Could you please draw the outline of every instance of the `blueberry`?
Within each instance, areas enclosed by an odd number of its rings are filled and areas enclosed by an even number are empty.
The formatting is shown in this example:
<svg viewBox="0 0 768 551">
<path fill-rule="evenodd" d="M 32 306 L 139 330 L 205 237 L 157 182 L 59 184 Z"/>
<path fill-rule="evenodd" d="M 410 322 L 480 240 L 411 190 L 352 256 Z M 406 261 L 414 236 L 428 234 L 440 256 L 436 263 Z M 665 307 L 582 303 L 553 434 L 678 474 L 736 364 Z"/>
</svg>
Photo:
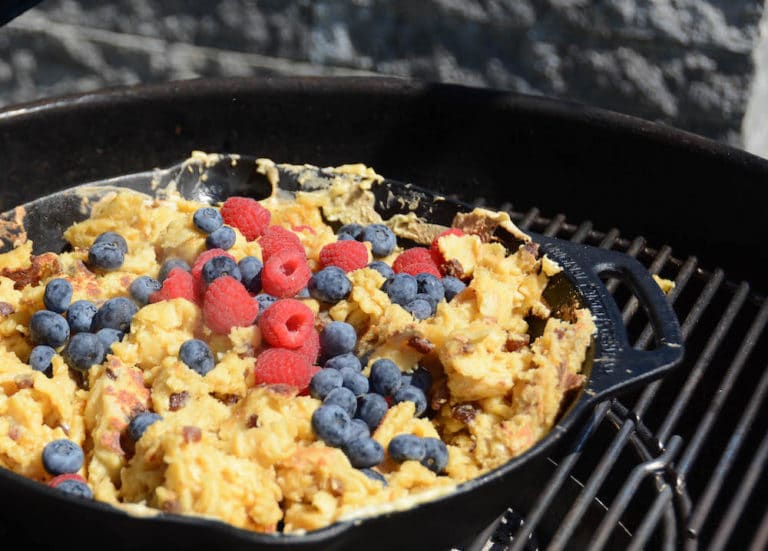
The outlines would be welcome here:
<svg viewBox="0 0 768 551">
<path fill-rule="evenodd" d="M 360 468 L 369 468 L 379 464 L 384 458 L 384 448 L 375 440 L 369 437 L 349 440 L 343 444 L 342 449 L 353 467 Z"/>
<path fill-rule="evenodd" d="M 73 336 L 69 341 L 63 352 L 63 356 L 68 366 L 73 369 L 83 372 L 87 371 L 94 365 L 102 363 L 105 358 L 105 348 L 100 338 L 95 333 L 81 332 Z"/>
<path fill-rule="evenodd" d="M 398 462 L 402 462 L 408 460 L 422 461 L 426 454 L 426 447 L 423 439 L 415 435 L 409 434 L 401 434 L 393 437 L 388 446 L 388 452 L 391 458 Z"/>
<path fill-rule="evenodd" d="M 126 241 L 119 233 L 108 231 L 101 234 L 94 240 L 93 245 L 98 244 L 107 243 L 115 245 L 124 255 L 128 253 L 128 246 Z"/>
<path fill-rule="evenodd" d="M 91 267 L 106 270 L 114 270 L 120 268 L 124 261 L 125 254 L 120 250 L 116 244 L 109 242 L 103 242 L 92 245 L 88 254 L 88 262 Z"/>
<path fill-rule="evenodd" d="M 448 449 L 444 442 L 438 438 L 426 437 L 423 440 L 425 447 L 425 455 L 420 463 L 439 475 L 446 467 L 448 463 Z"/>
<path fill-rule="evenodd" d="M 389 486 L 385 478 L 382 474 L 377 471 L 373 470 L 369 468 L 364 468 L 359 470 L 370 478 L 377 481 L 381 482 L 385 486 Z"/>
<path fill-rule="evenodd" d="M 45 470 L 50 474 L 55 476 L 60 474 L 75 473 L 83 466 L 84 458 L 84 454 L 82 448 L 76 443 L 68 439 L 58 439 L 52 441 L 45 445 L 42 452 L 42 462 Z"/>
<path fill-rule="evenodd" d="M 392 395 L 399 387 L 401 383 L 401 372 L 398 366 L 391 360 L 385 358 L 381 358 L 373 362 L 370 369 L 369 382 L 371 391 L 384 396 Z"/>
<path fill-rule="evenodd" d="M 440 279 L 433 275 L 428 273 L 421 273 L 416 275 L 417 287 L 417 293 L 427 295 L 436 304 L 445 298 L 445 289 Z"/>
<path fill-rule="evenodd" d="M 246 256 L 239 261 L 238 265 L 241 275 L 241 281 L 249 292 L 253 294 L 259 293 L 262 287 L 261 276 L 263 267 L 263 263 L 258 258 L 251 256 Z"/>
<path fill-rule="evenodd" d="M 349 437 L 351 430 L 351 420 L 347 412 L 337 405 L 330 404 L 320 406 L 313 414 L 311 420 L 312 427 L 316 435 L 329 446 L 340 447 Z"/>
<path fill-rule="evenodd" d="M 239 281 L 243 279 L 238 265 L 233 259 L 226 256 L 217 256 L 207 261 L 203 266 L 201 274 L 205 283 L 209 284 L 218 277 L 226 276 L 230 276 Z"/>
<path fill-rule="evenodd" d="M 411 374 L 411 379 L 410 384 L 422 390 L 426 394 L 430 390 L 432 383 L 432 376 L 429 370 L 419 365 Z"/>
<path fill-rule="evenodd" d="M 359 397 L 357 408 L 356 417 L 366 422 L 372 432 L 378 427 L 378 426 L 389 408 L 386 399 L 381 395 L 373 393 L 369 393 Z"/>
<path fill-rule="evenodd" d="M 349 240 L 347 239 L 357 240 L 361 235 L 363 231 L 363 226 L 359 224 L 351 223 L 349 224 L 341 225 L 337 233 L 337 239 L 340 240 Z"/>
<path fill-rule="evenodd" d="M 335 405 L 340 407 L 346 411 L 350 418 L 354 417 L 357 407 L 357 400 L 355 394 L 346 387 L 332 389 L 323 400 L 323 405 Z"/>
<path fill-rule="evenodd" d="M 116 329 L 124 333 L 129 331 L 132 318 L 138 310 L 137 305 L 131 300 L 125 297 L 116 297 L 108 300 L 103 303 L 93 318 L 91 326 L 91 331 L 95 332 L 103 328 L 109 328 Z"/>
<path fill-rule="evenodd" d="M 385 225 L 381 224 L 372 224 L 364 227 L 360 240 L 370 242 L 372 246 L 372 255 L 377 258 L 384 257 L 392 253 L 397 244 L 396 237 L 393 231 Z"/>
<path fill-rule="evenodd" d="M 87 484 L 80 480 L 69 479 L 60 482 L 55 487 L 56 489 L 65 493 L 71 495 L 87 499 L 93 499 L 93 492 Z"/>
<path fill-rule="evenodd" d="M 129 438 L 135 442 L 139 440 L 149 426 L 158 421 L 162 420 L 162 416 L 153 412 L 146 412 L 146 411 L 138 414 L 131 419 L 127 428 Z"/>
<path fill-rule="evenodd" d="M 167 277 L 174 268 L 179 268 L 185 271 L 190 272 L 191 268 L 187 262 L 179 258 L 168 258 L 162 265 L 159 271 L 157 280 L 162 283 Z"/>
<path fill-rule="evenodd" d="M 47 310 L 39 310 L 34 313 L 30 320 L 30 337 L 34 344 L 45 344 L 55 348 L 59 347 L 66 342 L 69 337 L 70 332 L 68 323 L 62 316 L 54 312 Z"/>
<path fill-rule="evenodd" d="M 194 371 L 203 376 L 214 368 L 215 362 L 213 354 L 207 343 L 199 339 L 191 339 L 184 342 L 179 349 L 179 357 L 184 364 Z"/>
<path fill-rule="evenodd" d="M 421 298 L 416 298 L 403 305 L 404 309 L 410 313 L 416 320 L 423 320 L 433 316 L 433 309 L 432 305 L 428 300 Z"/>
<path fill-rule="evenodd" d="M 377 271 L 386 279 L 390 279 L 394 277 L 395 274 L 393 270 L 389 265 L 384 262 L 379 260 L 375 260 L 368 264 L 368 267 Z"/>
<path fill-rule="evenodd" d="M 332 321 L 325 326 L 320 335 L 321 349 L 324 357 L 328 358 L 353 351 L 357 340 L 357 336 L 354 327 L 345 322 L 337 321 Z"/>
<path fill-rule="evenodd" d="M 411 384 L 412 378 L 412 374 L 402 373 L 401 378 L 401 382 L 400 387 L 403 387 Z"/>
<path fill-rule="evenodd" d="M 253 298 L 258 302 L 259 306 L 258 317 L 260 317 L 262 313 L 278 300 L 278 298 L 273 296 L 266 293 L 259 293 Z"/>
<path fill-rule="evenodd" d="M 113 353 L 111 347 L 113 343 L 121 341 L 124 335 L 124 333 L 118 330 L 110 328 L 102 328 L 95 333 L 104 347 L 105 355 Z"/>
<path fill-rule="evenodd" d="M 207 249 L 212 249 L 217 248 L 227 250 L 231 248 L 234 244 L 236 239 L 236 235 L 233 229 L 228 226 L 222 226 L 207 236 L 206 241 L 206 245 Z"/>
<path fill-rule="evenodd" d="M 197 210 L 193 215 L 193 223 L 198 229 L 207 234 L 212 233 L 223 225 L 223 220 L 219 211 L 212 207 L 204 207 Z"/>
<path fill-rule="evenodd" d="M 312 275 L 308 283 L 309 292 L 311 297 L 321 302 L 333 304 L 348 297 L 352 287 L 351 283 L 344 270 L 336 266 L 329 266 Z"/>
<path fill-rule="evenodd" d="M 393 393 L 393 403 L 400 403 L 406 401 L 412 401 L 415 405 L 415 416 L 418 417 L 422 415 L 426 410 L 427 406 L 427 402 L 425 394 L 421 389 L 411 385 L 407 386 L 402 386 Z"/>
<path fill-rule="evenodd" d="M 460 280 L 452 276 L 445 276 L 442 280 L 443 285 L 445 293 L 445 299 L 450 302 L 456 295 L 466 288 L 466 285 Z"/>
<path fill-rule="evenodd" d="M 356 396 L 360 396 L 367 393 L 369 390 L 369 380 L 361 372 L 349 367 L 344 367 L 339 370 L 343 378 L 343 387 L 348 389 Z"/>
<path fill-rule="evenodd" d="M 28 363 L 33 370 L 42 372 L 50 377 L 52 374 L 52 359 L 56 352 L 54 348 L 46 345 L 37 345 L 30 352 Z"/>
<path fill-rule="evenodd" d="M 314 398 L 322 400 L 333 390 L 337 388 L 341 388 L 343 384 L 343 376 L 338 370 L 334 369 L 324 368 L 317 372 L 310 381 L 309 387 L 310 395 Z"/>
<path fill-rule="evenodd" d="M 58 313 L 63 313 L 69 307 L 72 296 L 73 290 L 70 282 L 62 278 L 56 278 L 49 281 L 45 288 L 43 299 L 46 309 Z"/>
<path fill-rule="evenodd" d="M 370 429 L 365 421 L 359 418 L 355 418 L 351 420 L 351 430 L 349 439 L 351 440 L 359 438 L 366 438 L 370 437 L 371 433 Z"/>
<path fill-rule="evenodd" d="M 148 275 L 144 275 L 134 279 L 129 288 L 129 292 L 134 301 L 140 306 L 144 306 L 148 304 L 151 295 L 162 288 L 162 284 L 157 280 Z"/>
<path fill-rule="evenodd" d="M 324 363 L 324 367 L 340 370 L 344 368 L 351 368 L 358 372 L 362 371 L 362 367 L 360 359 L 352 353 L 345 353 L 330 358 Z"/>
<path fill-rule="evenodd" d="M 305 287 L 300 290 L 295 296 L 297 298 L 311 298 L 311 296 L 308 287 L 305 286 Z"/>
<path fill-rule="evenodd" d="M 98 310 L 96 306 L 93 302 L 86 300 L 77 300 L 70 305 L 67 311 L 66 315 L 71 334 L 90 330 L 93 318 Z"/>
<path fill-rule="evenodd" d="M 418 291 L 418 285 L 415 277 L 409 274 L 401 273 L 384 282 L 382 289 L 388 296 L 391 302 L 397 304 L 404 305 L 414 299 Z"/>
</svg>

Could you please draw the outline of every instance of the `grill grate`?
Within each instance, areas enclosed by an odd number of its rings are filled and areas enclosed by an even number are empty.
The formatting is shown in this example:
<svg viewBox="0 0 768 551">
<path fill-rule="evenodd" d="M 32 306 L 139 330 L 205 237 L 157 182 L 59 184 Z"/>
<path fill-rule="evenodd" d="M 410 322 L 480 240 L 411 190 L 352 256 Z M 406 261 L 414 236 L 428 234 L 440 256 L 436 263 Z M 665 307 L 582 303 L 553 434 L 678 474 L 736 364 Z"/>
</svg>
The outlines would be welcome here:
<svg viewBox="0 0 768 551">
<path fill-rule="evenodd" d="M 768 302 L 746 282 L 729 281 L 722 269 L 703 269 L 696 258 L 676 259 L 669 247 L 651 248 L 642 237 L 626 240 L 615 227 L 606 232 L 595 231 L 590 222 L 571 224 L 562 213 L 547 219 L 535 208 L 523 213 L 502 204 L 521 228 L 586 244 L 622 251 L 639 259 L 653 273 L 676 282 L 668 297 L 680 319 L 688 353 L 682 365 L 665 379 L 651 383 L 639 391 L 597 405 L 570 447 L 549 460 L 554 467 L 543 489 L 524 515 L 526 521 L 513 531 L 505 524 L 509 551 L 528 551 L 533 537 L 541 549 L 554 550 L 587 548 L 672 549 L 764 549 L 768 543 L 768 477 L 764 474 L 768 456 L 768 434 L 765 426 L 768 350 Z M 637 348 L 652 345 L 653 333 L 637 300 L 615 280 L 606 282 L 622 311 L 623 318 Z M 496 537 L 492 549 L 499 549 Z"/>
</svg>

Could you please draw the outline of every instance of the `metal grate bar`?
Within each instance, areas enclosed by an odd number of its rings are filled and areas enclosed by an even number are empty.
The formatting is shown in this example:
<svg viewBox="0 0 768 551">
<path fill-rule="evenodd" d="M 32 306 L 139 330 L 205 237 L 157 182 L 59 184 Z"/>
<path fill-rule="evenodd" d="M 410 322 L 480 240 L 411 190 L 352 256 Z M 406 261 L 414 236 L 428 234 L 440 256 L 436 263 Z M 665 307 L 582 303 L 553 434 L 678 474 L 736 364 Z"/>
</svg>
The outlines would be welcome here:
<svg viewBox="0 0 768 551">
<path fill-rule="evenodd" d="M 683 387 L 678 394 L 673 407 L 667 415 L 663 424 L 657 433 L 657 438 L 661 441 L 665 441 L 669 436 L 679 418 L 682 414 L 689 400 L 705 371 L 708 367 L 727 334 L 737 314 L 743 305 L 747 297 L 749 289 L 748 285 L 745 283 L 740 286 L 711 336 L 708 342 L 691 371 Z M 719 273 L 722 280 L 722 272 Z"/>
<path fill-rule="evenodd" d="M 751 326 L 743 340 L 741 345 L 719 386 L 719 391 L 714 397 L 711 403 L 677 466 L 681 476 L 685 476 L 697 457 L 701 447 L 708 436 L 711 428 L 718 416 L 719 412 L 730 392 L 736 379 L 758 339 L 768 320 L 768 301 L 766 301 Z M 699 514 L 707 514 L 696 511 L 693 516 L 697 519 Z M 710 503 L 703 509 L 708 512 Z M 703 504 L 700 503 L 697 509 L 701 510 Z M 699 523 L 692 528 L 699 528 Z"/>
<path fill-rule="evenodd" d="M 593 227 L 591 222 L 586 222 L 581 224 L 572 236 L 571 241 L 578 243 L 582 243 L 589 235 Z"/>
<path fill-rule="evenodd" d="M 757 532 L 750 546 L 749 551 L 763 551 L 768 548 L 768 511 L 766 511 L 762 518 Z"/>
<path fill-rule="evenodd" d="M 646 542 L 651 536 L 663 514 L 668 510 L 669 504 L 673 496 L 673 490 L 669 485 L 665 485 L 654 502 L 641 523 L 635 531 L 627 551 L 640 551 L 644 549 Z"/>
<path fill-rule="evenodd" d="M 527 230 L 534 221 L 539 214 L 539 209 L 534 207 L 534 208 L 530 209 L 521 220 L 518 225 L 522 229 Z"/>
<path fill-rule="evenodd" d="M 642 237 L 638 237 L 633 240 L 626 253 L 627 254 L 633 257 L 636 257 L 645 245 L 645 239 Z M 606 282 L 606 286 L 610 293 L 614 293 L 618 286 L 620 280 L 612 278 Z M 626 324 L 629 319 L 625 317 L 624 320 Z M 631 318 L 634 312 L 627 317 Z"/>
<path fill-rule="evenodd" d="M 608 539 L 618 523 L 624 511 L 639 487 L 643 479 L 650 474 L 661 471 L 671 463 L 682 443 L 681 437 L 675 435 L 670 440 L 666 450 L 657 459 L 640 464 L 635 467 L 611 505 L 599 526 L 589 546 L 590 550 L 603 549 Z"/>
<path fill-rule="evenodd" d="M 550 222 L 547 226 L 544 232 L 544 235 L 550 237 L 555 237 L 556 235 L 564 225 L 566 219 L 564 214 L 557 214 Z"/>
<path fill-rule="evenodd" d="M 709 549 L 715 551 L 725 548 L 728 538 L 732 533 L 757 482 L 764 471 L 766 460 L 768 460 L 768 434 L 767 432 L 754 456 L 734 498 L 725 516 L 719 525 Z M 768 379 L 765 375 L 762 379 Z"/>
</svg>

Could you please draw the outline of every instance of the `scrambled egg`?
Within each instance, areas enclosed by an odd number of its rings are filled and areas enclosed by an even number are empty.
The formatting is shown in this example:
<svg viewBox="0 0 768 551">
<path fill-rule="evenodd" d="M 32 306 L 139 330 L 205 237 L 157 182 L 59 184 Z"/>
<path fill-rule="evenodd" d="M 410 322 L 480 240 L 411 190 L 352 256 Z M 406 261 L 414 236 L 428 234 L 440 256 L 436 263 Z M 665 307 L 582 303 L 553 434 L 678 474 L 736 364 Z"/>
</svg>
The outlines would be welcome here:
<svg viewBox="0 0 768 551">
<path fill-rule="evenodd" d="M 423 365 L 434 376 L 428 415 L 416 418 L 412 402 L 392 406 L 373 436 L 384 448 L 397 433 L 442 438 L 449 448 L 449 463 L 440 476 L 413 460 L 400 464 L 388 458 L 376 468 L 388 480 L 386 486 L 351 466 L 344 453 L 317 440 L 311 427 L 311 415 L 321 402 L 286 386 L 254 386 L 253 371 L 261 340 L 257 325 L 233 329 L 229 335 L 215 336 L 205 327 L 199 306 L 180 298 L 141 307 L 122 341 L 114 344 L 106 360 L 81 377 L 70 370 L 59 353 L 54 356 L 52 377 L 29 368 L 29 318 L 41 308 L 45 283 L 56 276 L 68 279 L 74 288 L 72 300 L 87 299 L 99 304 L 112 297 L 127 296 L 130 283 L 141 274 L 156 277 L 164 259 L 175 256 L 192 263 L 205 248 L 205 237 L 192 223 L 192 213 L 202 205 L 173 195 L 159 200 L 127 191 L 109 194 L 93 206 L 91 218 L 67 228 L 64 237 L 73 245 L 69 252 L 33 256 L 30 241 L 0 256 L 0 466 L 41 482 L 51 479 L 42 466 L 41 449 L 55 438 L 69 438 L 82 446 L 87 457 L 81 471 L 97 499 L 134 512 L 165 511 L 214 518 L 248 530 L 298 532 L 316 529 L 342 519 L 432 497 L 500 465 L 531 447 L 552 428 L 566 392 L 582 385 L 581 367 L 595 327 L 589 312 L 579 308 L 570 321 L 553 318 L 542 293 L 558 266 L 525 244 L 511 253 L 488 236 L 488 220 L 524 237 L 504 215 L 479 211 L 465 220 L 466 236 L 448 235 L 439 240 L 440 252 L 462 271 L 467 287 L 450 302 L 440 302 L 435 316 L 419 322 L 382 292 L 383 275 L 367 267 L 348 273 L 353 288 L 348 298 L 328 307 L 306 298 L 319 320 L 344 320 L 357 328 L 360 355 L 371 361 L 390 357 L 406 372 Z M 377 178 L 371 170 L 350 166 L 337 169 L 337 180 L 330 189 L 306 189 L 289 200 L 275 194 L 261 203 L 272 212 L 272 223 L 295 229 L 313 269 L 317 269 L 319 249 L 335 240 L 334 230 L 323 221 L 381 223 L 368 188 Z M 104 231 L 115 231 L 126 239 L 129 250 L 121 269 L 96 275 L 87 268 L 88 247 Z M 216 367 L 202 377 L 178 359 L 180 344 L 191 338 L 204 338 L 215 352 Z M 131 416 L 147 409 L 163 415 L 134 445 L 125 436 Z M 236 242 L 229 252 L 238 260 L 249 254 L 261 258 L 260 246 L 236 231 Z M 418 235 L 414 216 L 383 221 L 410 238 Z M 531 341 L 528 322 L 530 316 L 547 319 L 543 334 Z M 370 178 L 354 188 L 344 174 L 362 174 Z M 446 228 L 426 226 L 430 236 Z M 400 249 L 384 260 L 391 264 Z M 351 198 L 364 207 L 352 209 Z"/>
</svg>

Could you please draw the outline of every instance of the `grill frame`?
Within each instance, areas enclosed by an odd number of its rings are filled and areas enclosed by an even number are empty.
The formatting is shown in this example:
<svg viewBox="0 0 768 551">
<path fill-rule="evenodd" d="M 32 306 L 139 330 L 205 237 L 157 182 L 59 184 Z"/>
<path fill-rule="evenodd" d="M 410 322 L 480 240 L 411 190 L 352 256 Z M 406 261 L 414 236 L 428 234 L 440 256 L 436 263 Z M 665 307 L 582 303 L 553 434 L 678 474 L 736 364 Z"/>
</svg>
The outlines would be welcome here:
<svg viewBox="0 0 768 551">
<path fill-rule="evenodd" d="M 761 187 L 768 174 L 768 161 L 676 129 L 578 104 L 495 91 L 381 78 L 283 78 L 196 81 L 117 89 L 17 106 L 0 112 L 0 155 L 6 172 L 0 211 L 41 194 L 30 182 L 41 182 L 48 192 L 78 183 L 169 164 L 187 156 L 192 149 L 251 152 L 290 162 L 311 162 L 322 165 L 360 160 L 395 179 L 410 181 L 468 201 L 482 196 L 486 205 L 510 209 L 521 226 L 629 252 L 663 275 L 678 278 L 683 330 L 693 343 L 682 371 L 691 383 L 670 378 L 596 407 L 592 418 L 568 446 L 558 449 L 556 475 L 564 489 L 582 478 L 589 487 L 569 522 L 592 511 L 597 500 L 626 494 L 604 491 L 612 471 L 589 469 L 583 477 L 584 464 L 629 455 L 632 468 L 650 461 L 653 465 L 630 498 L 653 496 L 635 524 L 641 537 L 629 542 L 630 549 L 640 548 L 643 537 L 655 547 L 688 549 L 737 543 L 743 548 L 760 549 L 768 540 L 768 512 L 749 507 L 766 493 L 766 479 L 758 475 L 768 460 L 768 440 L 757 435 L 756 421 L 766 412 L 762 379 L 729 426 L 744 431 L 723 434 L 723 417 L 734 414 L 733 398 L 757 369 L 754 363 L 765 354 L 763 313 L 751 336 L 744 338 L 756 311 L 765 310 L 767 252 L 760 241 L 768 228 L 768 217 L 762 216 Z M 708 417 L 698 436 L 685 425 L 703 388 L 724 377 L 730 385 Z M 527 531 L 535 531 L 543 543 L 552 543 L 543 519 L 546 509 L 531 501 L 523 511 L 527 519 L 510 549 L 522 549 Z M 685 390 L 685 398 L 666 423 L 656 421 L 660 401 L 668 399 L 670 384 Z M 671 447 L 676 432 L 686 437 L 668 463 L 653 463 Z M 697 191 L 700 181 L 727 182 L 715 196 Z M 509 186 L 521 172 L 530 181 L 543 181 L 555 191 L 539 185 Z M 723 504 L 721 489 L 734 482 L 737 499 Z M 637 303 L 625 303 L 625 320 L 636 325 Z M 750 535 L 727 539 L 729 531 L 744 529 L 745 524 L 755 525 Z M 550 480 L 538 499 L 561 497 Z M 700 541 L 687 536 L 687 529 L 704 527 Z M 633 518 L 635 503 L 630 499 L 621 520 Z M 697 480 L 702 471 L 723 473 L 716 479 Z M 641 326 L 636 332 L 641 345 L 651 337 Z M 709 461 L 704 451 L 718 444 L 715 461 Z M 728 350 L 739 361 L 723 363 L 722 354 Z M 563 537 L 562 548 L 574 547 L 576 539 Z M 690 293 L 709 299 L 691 303 Z"/>
</svg>

